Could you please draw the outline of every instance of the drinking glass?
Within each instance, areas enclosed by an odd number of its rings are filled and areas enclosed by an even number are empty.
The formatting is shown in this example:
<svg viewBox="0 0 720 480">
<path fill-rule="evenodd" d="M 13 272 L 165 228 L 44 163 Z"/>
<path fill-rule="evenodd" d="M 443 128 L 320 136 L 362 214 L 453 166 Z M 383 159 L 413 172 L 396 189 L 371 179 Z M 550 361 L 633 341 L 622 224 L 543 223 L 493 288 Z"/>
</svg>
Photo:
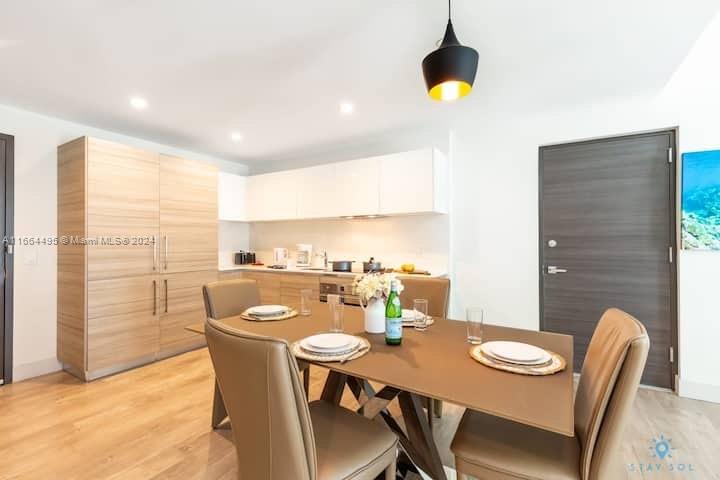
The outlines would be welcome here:
<svg viewBox="0 0 720 480">
<path fill-rule="evenodd" d="M 331 326 L 330 331 L 339 333 L 343 332 L 344 306 L 342 296 L 334 294 L 329 294 L 327 297 L 327 302 L 329 306 L 331 315 Z"/>
<path fill-rule="evenodd" d="M 311 305 L 312 289 L 301 289 L 300 292 L 300 310 L 299 315 L 307 316 L 311 314 Z"/>
<path fill-rule="evenodd" d="M 471 307 L 466 310 L 467 341 L 468 343 L 477 345 L 482 343 L 484 315 L 484 312 L 482 308 L 476 307 Z"/>
<path fill-rule="evenodd" d="M 413 311 L 414 319 L 413 323 L 415 330 L 420 331 L 426 331 L 427 325 L 428 299 L 414 299 L 413 304 Z"/>
</svg>

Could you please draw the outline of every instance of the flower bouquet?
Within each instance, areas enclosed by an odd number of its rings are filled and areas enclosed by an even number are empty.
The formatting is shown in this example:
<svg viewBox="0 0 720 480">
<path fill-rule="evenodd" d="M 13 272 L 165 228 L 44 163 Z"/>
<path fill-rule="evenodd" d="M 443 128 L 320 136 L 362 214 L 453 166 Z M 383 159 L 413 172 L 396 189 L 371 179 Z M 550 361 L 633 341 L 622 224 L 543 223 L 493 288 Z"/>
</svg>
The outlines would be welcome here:
<svg viewBox="0 0 720 480">
<path fill-rule="evenodd" d="M 361 306 L 364 311 L 364 315 L 365 331 L 369 333 L 383 333 L 385 329 L 385 302 L 390 293 L 392 282 L 396 282 L 397 290 L 399 295 L 404 288 L 400 280 L 393 273 L 369 273 L 355 277 L 353 285 L 353 291 L 359 296 Z"/>
</svg>

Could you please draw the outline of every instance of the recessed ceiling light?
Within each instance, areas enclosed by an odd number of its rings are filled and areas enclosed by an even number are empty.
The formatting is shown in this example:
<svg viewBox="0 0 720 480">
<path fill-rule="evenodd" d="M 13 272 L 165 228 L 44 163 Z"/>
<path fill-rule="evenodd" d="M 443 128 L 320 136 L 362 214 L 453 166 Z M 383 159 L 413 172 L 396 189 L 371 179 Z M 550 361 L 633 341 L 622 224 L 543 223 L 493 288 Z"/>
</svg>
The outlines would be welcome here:
<svg viewBox="0 0 720 480">
<path fill-rule="evenodd" d="M 130 103 L 132 107 L 138 110 L 143 110 L 147 108 L 148 104 L 147 100 L 144 98 L 136 96 L 130 98 Z"/>
<path fill-rule="evenodd" d="M 344 101 L 340 103 L 340 113 L 347 115 L 354 113 L 354 109 L 355 107 L 353 103 L 348 101 Z"/>
<path fill-rule="evenodd" d="M 230 136 L 231 140 L 236 143 L 237 143 L 241 142 L 244 138 L 242 134 L 238 132 L 232 132 Z"/>
</svg>

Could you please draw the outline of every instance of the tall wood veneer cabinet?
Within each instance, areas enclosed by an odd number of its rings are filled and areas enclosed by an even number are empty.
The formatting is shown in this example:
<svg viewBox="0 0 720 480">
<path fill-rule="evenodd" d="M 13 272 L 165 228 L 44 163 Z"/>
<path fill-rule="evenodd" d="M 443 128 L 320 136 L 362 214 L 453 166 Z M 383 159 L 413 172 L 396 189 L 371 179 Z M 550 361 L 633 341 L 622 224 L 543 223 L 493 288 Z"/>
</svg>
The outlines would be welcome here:
<svg viewBox="0 0 720 480">
<path fill-rule="evenodd" d="M 215 167 L 93 138 L 82 137 L 58 147 L 58 357 L 66 370 L 86 381 L 201 346 L 203 338 L 185 332 L 184 326 L 204 320 L 201 285 L 217 278 L 217 171 Z"/>
</svg>

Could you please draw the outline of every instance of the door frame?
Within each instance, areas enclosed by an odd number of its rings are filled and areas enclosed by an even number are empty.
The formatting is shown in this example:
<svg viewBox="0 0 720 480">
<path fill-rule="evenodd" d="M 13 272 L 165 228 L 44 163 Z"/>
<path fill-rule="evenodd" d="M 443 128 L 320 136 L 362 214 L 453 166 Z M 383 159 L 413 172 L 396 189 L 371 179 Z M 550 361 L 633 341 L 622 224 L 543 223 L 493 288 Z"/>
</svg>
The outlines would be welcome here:
<svg viewBox="0 0 720 480">
<path fill-rule="evenodd" d="M 14 255 L 12 238 L 14 234 L 14 136 L 0 133 L 0 137 L 6 144 L 5 159 L 5 237 L 2 243 L 2 253 L 5 257 L 6 273 L 4 288 L 5 303 L 4 310 L 4 325 L 0 325 L 4 330 L 4 367 L 3 378 L 5 384 L 12 383 L 13 363 L 13 327 L 14 321 L 13 294 L 14 274 L 13 261 Z"/>
<path fill-rule="evenodd" d="M 677 188 L 679 171 L 678 162 L 680 158 L 678 147 L 679 127 L 673 127 L 622 134 L 603 136 L 573 141 L 560 142 L 540 145 L 538 149 L 538 247 L 539 258 L 538 272 L 539 278 L 539 321 L 540 331 L 545 330 L 544 319 L 544 265 L 543 216 L 543 153 L 545 149 L 560 146 L 590 144 L 615 139 L 628 139 L 669 133 L 672 152 L 670 158 L 670 196 L 669 201 L 671 250 L 672 260 L 670 264 L 671 276 L 670 280 L 671 284 L 670 307 L 671 312 L 670 341 L 674 353 L 674 357 L 671 363 L 671 383 L 673 391 L 677 391 L 680 353 L 678 349 L 678 289 L 677 274 L 679 234 L 679 206 L 677 200 Z"/>
</svg>

